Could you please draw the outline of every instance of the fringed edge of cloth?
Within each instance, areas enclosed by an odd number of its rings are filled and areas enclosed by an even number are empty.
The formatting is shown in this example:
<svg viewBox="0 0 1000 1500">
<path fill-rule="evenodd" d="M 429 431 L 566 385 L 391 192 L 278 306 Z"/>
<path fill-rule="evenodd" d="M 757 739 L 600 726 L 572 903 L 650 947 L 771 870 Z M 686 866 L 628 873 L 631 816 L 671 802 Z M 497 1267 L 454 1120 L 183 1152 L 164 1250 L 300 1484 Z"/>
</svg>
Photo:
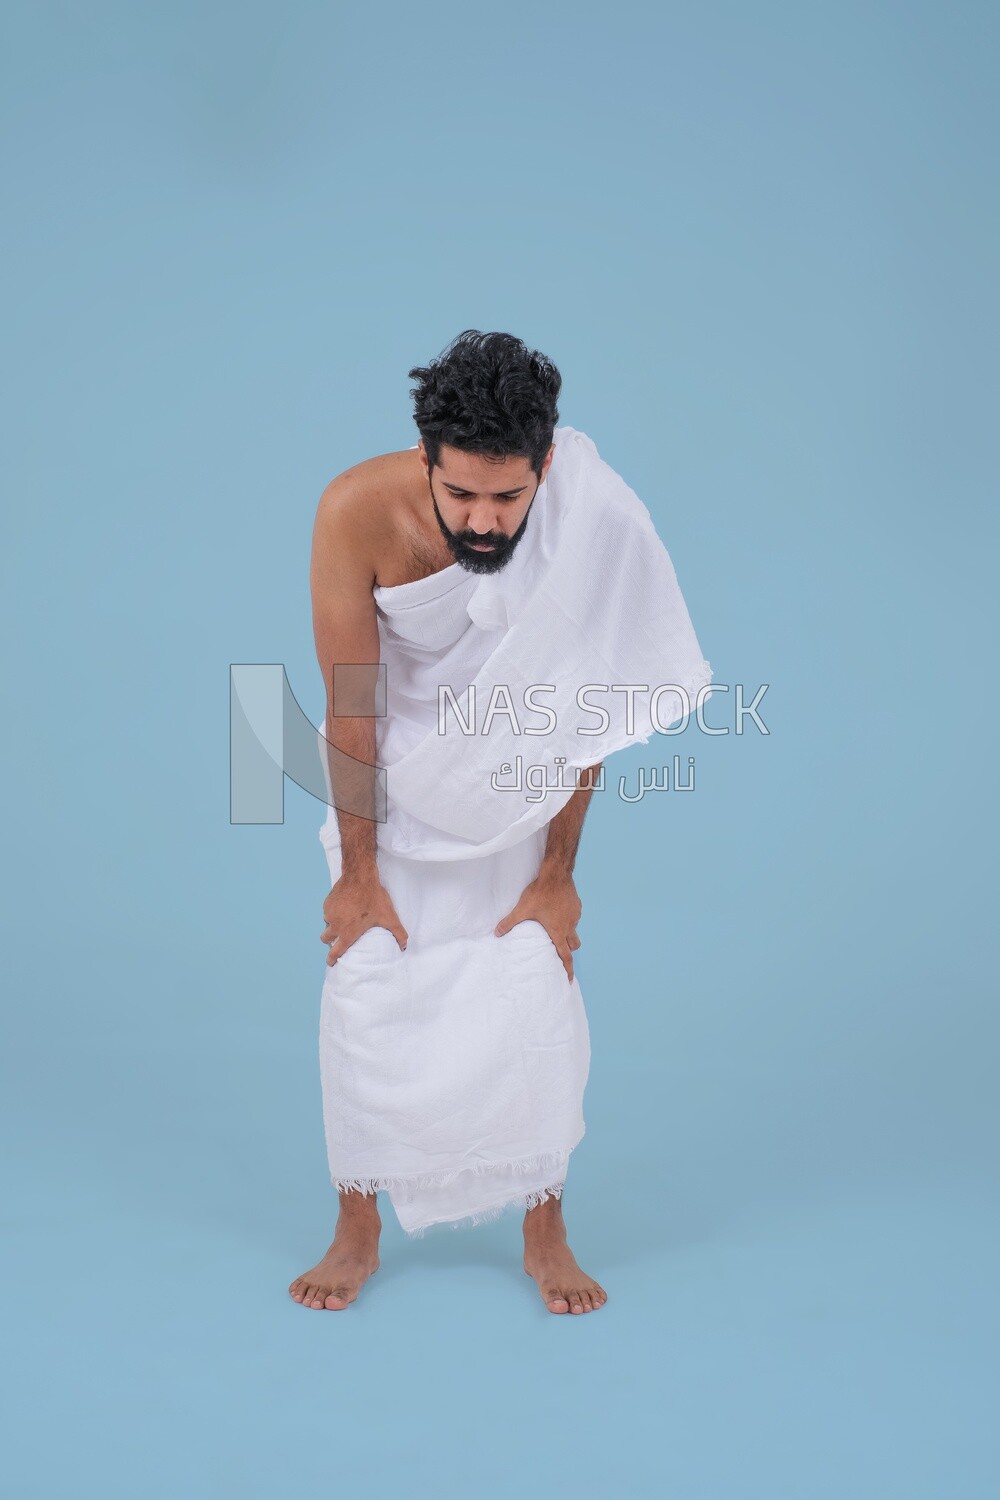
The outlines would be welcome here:
<svg viewBox="0 0 1000 1500">
<path fill-rule="evenodd" d="M 540 1190 L 515 1196 L 501 1203 L 475 1213 L 452 1220 L 446 1220 L 404 1231 L 411 1240 L 424 1237 L 428 1229 L 447 1229 L 458 1230 L 475 1227 L 485 1223 L 494 1221 L 522 1207 L 525 1211 L 540 1205 L 547 1197 L 561 1198 L 565 1182 L 557 1182 Z"/>
<path fill-rule="evenodd" d="M 499 1170 L 525 1174 L 560 1167 L 564 1162 L 567 1153 L 548 1153 L 516 1159 L 474 1162 L 447 1172 L 388 1175 L 368 1177 L 341 1177 L 331 1174 L 331 1182 L 338 1191 L 356 1191 L 365 1194 L 408 1187 L 429 1188 L 446 1186 L 467 1173 L 478 1175 Z"/>
</svg>

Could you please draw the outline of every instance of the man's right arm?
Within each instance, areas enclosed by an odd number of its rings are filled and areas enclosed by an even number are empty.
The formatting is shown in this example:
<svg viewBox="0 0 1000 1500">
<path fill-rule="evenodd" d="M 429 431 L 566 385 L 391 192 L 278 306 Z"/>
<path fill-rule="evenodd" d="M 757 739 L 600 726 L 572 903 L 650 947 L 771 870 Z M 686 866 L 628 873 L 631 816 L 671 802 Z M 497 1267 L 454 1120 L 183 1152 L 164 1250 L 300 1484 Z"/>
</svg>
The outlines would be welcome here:
<svg viewBox="0 0 1000 1500">
<path fill-rule="evenodd" d="M 310 576 L 315 644 L 327 696 L 325 735 L 334 750 L 328 753 L 334 799 L 342 841 L 344 872 L 369 873 L 376 871 L 375 778 L 375 722 L 373 714 L 346 714 L 335 700 L 336 682 L 335 666 L 342 664 L 369 664 L 373 682 L 379 660 L 379 640 L 373 592 L 374 567 L 368 557 L 355 480 L 344 474 L 330 483 L 320 500 L 314 529 Z M 352 700 L 357 698 L 358 679 L 370 675 L 356 670 L 342 676 L 351 678 Z M 369 703 L 345 702 L 344 707 L 374 706 L 372 694 Z"/>
<path fill-rule="evenodd" d="M 405 942 L 406 934 L 381 883 L 377 865 L 375 693 L 380 647 L 373 591 L 375 526 L 358 478 L 350 471 L 332 481 L 319 501 L 313 537 L 310 577 L 316 650 L 327 693 L 325 735 L 329 745 L 330 780 L 341 838 L 342 874 L 323 911 L 339 939 L 331 948 L 331 962 L 370 925 L 386 926 Z M 348 673 L 334 670 L 349 665 Z"/>
</svg>

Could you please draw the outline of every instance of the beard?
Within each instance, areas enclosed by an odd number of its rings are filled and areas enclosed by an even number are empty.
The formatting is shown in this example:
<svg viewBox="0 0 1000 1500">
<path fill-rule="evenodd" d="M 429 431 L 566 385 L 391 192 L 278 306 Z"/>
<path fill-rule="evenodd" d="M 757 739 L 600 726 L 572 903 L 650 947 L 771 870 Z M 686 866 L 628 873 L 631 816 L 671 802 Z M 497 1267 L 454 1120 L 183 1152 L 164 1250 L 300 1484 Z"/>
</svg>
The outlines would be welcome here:
<svg viewBox="0 0 1000 1500">
<path fill-rule="evenodd" d="M 515 547 L 524 535 L 534 496 L 517 530 L 510 536 L 495 533 L 479 536 L 473 532 L 452 532 L 446 525 L 431 489 L 431 496 L 436 520 L 451 554 L 460 565 L 468 571 L 481 574 L 491 574 L 500 571 L 509 561 Z M 493 547 L 493 551 L 477 551 L 470 544 L 475 542 Z"/>
</svg>

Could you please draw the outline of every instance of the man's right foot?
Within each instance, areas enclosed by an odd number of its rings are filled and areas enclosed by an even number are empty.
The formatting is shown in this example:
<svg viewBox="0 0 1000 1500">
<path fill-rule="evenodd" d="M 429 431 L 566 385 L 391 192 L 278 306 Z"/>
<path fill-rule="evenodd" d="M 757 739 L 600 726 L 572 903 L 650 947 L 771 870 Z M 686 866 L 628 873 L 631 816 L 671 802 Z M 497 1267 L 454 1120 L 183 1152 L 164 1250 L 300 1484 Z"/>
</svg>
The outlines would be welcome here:
<svg viewBox="0 0 1000 1500">
<path fill-rule="evenodd" d="M 361 1288 L 370 1275 L 379 1268 L 378 1245 L 381 1222 L 378 1212 L 376 1196 L 350 1192 L 340 1194 L 340 1210 L 333 1243 L 319 1263 L 292 1282 L 288 1290 L 293 1299 L 302 1305 L 315 1309 L 342 1310 L 356 1299 Z"/>
</svg>

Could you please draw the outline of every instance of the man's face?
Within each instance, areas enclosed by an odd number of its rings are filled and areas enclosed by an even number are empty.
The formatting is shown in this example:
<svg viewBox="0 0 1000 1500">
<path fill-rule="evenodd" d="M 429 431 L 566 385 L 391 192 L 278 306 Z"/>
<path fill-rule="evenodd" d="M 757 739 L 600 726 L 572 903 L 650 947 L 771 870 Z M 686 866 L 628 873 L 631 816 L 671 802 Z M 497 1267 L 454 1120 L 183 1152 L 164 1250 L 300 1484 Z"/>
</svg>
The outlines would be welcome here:
<svg viewBox="0 0 1000 1500">
<path fill-rule="evenodd" d="M 431 475 L 422 439 L 417 447 L 429 486 L 436 519 L 451 553 L 464 568 L 473 573 L 495 573 L 506 565 L 526 529 L 529 510 L 540 483 L 525 456 L 509 456 L 501 463 L 442 444 L 439 460 Z M 554 444 L 544 459 L 541 479 L 545 478 L 554 453 Z"/>
</svg>

